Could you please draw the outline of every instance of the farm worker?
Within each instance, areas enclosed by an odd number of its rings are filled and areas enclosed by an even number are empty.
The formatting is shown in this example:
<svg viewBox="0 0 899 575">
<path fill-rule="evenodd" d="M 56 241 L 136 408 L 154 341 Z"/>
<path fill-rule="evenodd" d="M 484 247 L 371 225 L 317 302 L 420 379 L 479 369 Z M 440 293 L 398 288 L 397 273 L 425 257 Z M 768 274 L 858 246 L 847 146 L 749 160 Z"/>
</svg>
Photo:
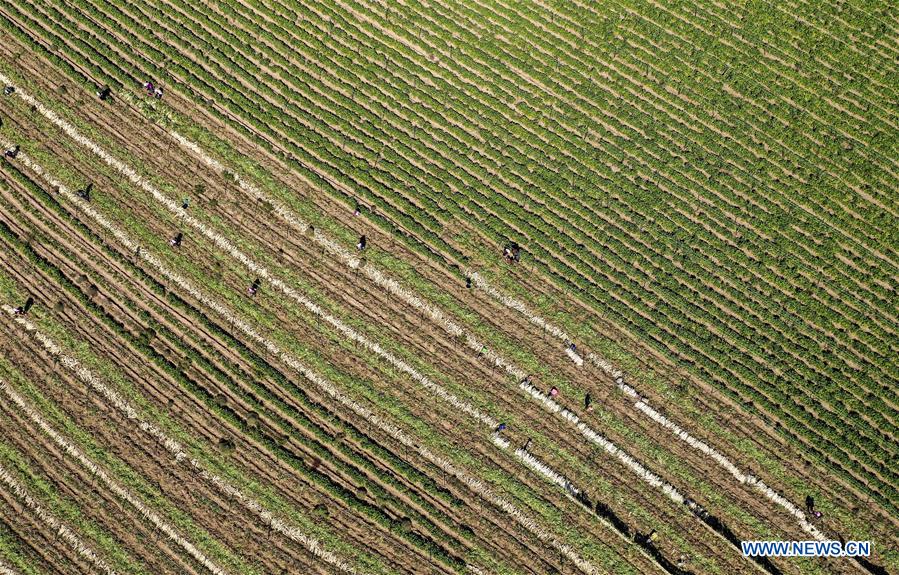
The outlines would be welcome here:
<svg viewBox="0 0 899 575">
<path fill-rule="evenodd" d="M 185 197 L 182 201 L 181 207 L 186 210 L 189 206 L 189 198 Z"/>
<path fill-rule="evenodd" d="M 469 290 L 470 289 L 472 288 L 472 281 L 470 277 L 466 277 L 466 286 Z"/>
<path fill-rule="evenodd" d="M 590 393 L 586 393 L 584 397 L 584 405 L 585 409 L 589 411 L 592 410 L 592 401 Z"/>
<path fill-rule="evenodd" d="M 154 84 L 150 81 L 147 81 L 144 85 L 145 90 L 147 91 L 148 95 L 150 95 L 154 92 L 155 88 Z"/>
<path fill-rule="evenodd" d="M 354 211 L 354 216 L 359 216 L 361 213 L 361 206 L 357 203 L 356 203 Z"/>
<path fill-rule="evenodd" d="M 104 101 L 108 99 L 111 93 L 111 90 L 108 85 L 104 86 L 101 90 L 97 92 L 97 96 L 102 100 Z"/>
<path fill-rule="evenodd" d="M 248 293 L 252 296 L 255 296 L 260 286 L 260 281 L 257 277 L 253 283 L 248 289 Z"/>
<path fill-rule="evenodd" d="M 496 433 L 499 433 L 505 430 L 507 427 L 505 423 L 500 423 L 495 430 Z"/>
<path fill-rule="evenodd" d="M 559 395 L 559 391 L 557 387 L 554 386 L 550 389 L 549 394 L 550 396 L 554 398 Z"/>
<path fill-rule="evenodd" d="M 90 195 L 93 186 L 90 182 L 86 187 L 76 192 L 77 195 L 86 201 L 90 202 Z"/>
<path fill-rule="evenodd" d="M 532 376 L 529 374 L 523 379 L 521 383 L 524 384 L 530 385 L 532 381 Z"/>
<path fill-rule="evenodd" d="M 822 512 L 818 511 L 814 511 L 813 513 L 815 517 L 816 518 L 820 519 L 823 515 Z"/>
<path fill-rule="evenodd" d="M 180 231 L 177 235 L 170 240 L 170 245 L 174 247 L 180 247 L 183 237 L 183 235 Z"/>
<path fill-rule="evenodd" d="M 161 87 L 157 87 L 153 92 L 153 96 L 158 99 L 161 99 L 163 95 L 163 91 Z"/>
<path fill-rule="evenodd" d="M 356 247 L 360 251 L 364 250 L 366 247 L 366 235 L 361 235 Z"/>
<path fill-rule="evenodd" d="M 15 308 L 14 313 L 17 315 L 26 315 L 34 304 L 34 298 L 29 296 L 26 301 L 24 305 L 19 307 Z"/>
<path fill-rule="evenodd" d="M 4 89 L 4 95 L 7 96 L 11 95 L 15 90 L 16 89 L 12 86 L 6 86 Z"/>
<path fill-rule="evenodd" d="M 5 152 L 5 156 L 10 158 L 12 159 L 16 158 L 17 155 L 19 151 L 20 147 L 19 145 L 15 145 L 14 147 L 6 150 Z"/>
<path fill-rule="evenodd" d="M 569 342 L 568 349 L 569 349 L 573 352 L 576 353 L 577 349 L 576 350 L 576 346 L 573 342 Z"/>
<path fill-rule="evenodd" d="M 477 358 L 478 356 L 478 358 L 487 353 L 487 351 L 488 351 L 486 346 L 482 346 L 482 347 L 478 353 Z"/>
</svg>

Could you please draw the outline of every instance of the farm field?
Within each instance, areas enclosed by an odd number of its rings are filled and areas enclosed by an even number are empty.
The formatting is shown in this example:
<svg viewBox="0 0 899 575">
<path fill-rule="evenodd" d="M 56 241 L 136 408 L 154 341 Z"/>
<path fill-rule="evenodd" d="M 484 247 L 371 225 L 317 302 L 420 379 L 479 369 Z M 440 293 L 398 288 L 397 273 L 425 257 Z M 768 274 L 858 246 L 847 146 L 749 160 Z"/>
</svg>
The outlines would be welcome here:
<svg viewBox="0 0 899 575">
<path fill-rule="evenodd" d="M 495 2 L 228 0 L 41 1 L 0 5 L 0 149 L 0 296 L 0 573 L 707 574 L 899 574 L 899 306 L 895 287 L 899 278 L 899 12 L 887 2 Z M 871 541 L 868 558 L 749 558 L 740 549 L 743 540 Z M 502 257 L 510 241 L 521 247 L 520 262 Z"/>
</svg>

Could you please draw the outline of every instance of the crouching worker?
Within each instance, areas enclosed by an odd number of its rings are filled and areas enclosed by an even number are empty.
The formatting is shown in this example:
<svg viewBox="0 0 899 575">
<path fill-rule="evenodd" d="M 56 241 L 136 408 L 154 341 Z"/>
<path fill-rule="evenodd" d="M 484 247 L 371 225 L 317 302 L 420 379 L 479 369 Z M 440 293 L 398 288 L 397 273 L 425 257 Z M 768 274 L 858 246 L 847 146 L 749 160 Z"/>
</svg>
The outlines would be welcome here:
<svg viewBox="0 0 899 575">
<path fill-rule="evenodd" d="M 29 296 L 23 306 L 20 306 L 14 309 L 14 313 L 17 315 L 26 315 L 34 304 L 34 298 Z"/>
<path fill-rule="evenodd" d="M 170 245 L 174 247 L 180 247 L 183 237 L 183 233 L 180 232 L 169 241 Z"/>
<path fill-rule="evenodd" d="M 111 88 L 107 85 L 97 92 L 97 97 L 102 101 L 107 101 L 111 94 Z"/>
<path fill-rule="evenodd" d="M 257 293 L 260 286 L 260 279 L 256 278 L 253 283 L 248 289 L 248 294 L 251 296 L 256 296 Z"/>
<path fill-rule="evenodd" d="M 366 235 L 361 235 L 359 241 L 356 246 L 358 251 L 362 251 L 366 249 L 367 242 L 366 239 Z"/>
<path fill-rule="evenodd" d="M 88 183 L 86 187 L 77 191 L 76 194 L 81 198 L 89 202 L 91 198 L 90 195 L 93 187 L 92 183 Z"/>
<path fill-rule="evenodd" d="M 15 159 L 17 157 L 20 147 L 19 145 L 15 145 L 15 146 L 6 150 L 4 154 L 7 157 L 11 159 Z"/>
</svg>

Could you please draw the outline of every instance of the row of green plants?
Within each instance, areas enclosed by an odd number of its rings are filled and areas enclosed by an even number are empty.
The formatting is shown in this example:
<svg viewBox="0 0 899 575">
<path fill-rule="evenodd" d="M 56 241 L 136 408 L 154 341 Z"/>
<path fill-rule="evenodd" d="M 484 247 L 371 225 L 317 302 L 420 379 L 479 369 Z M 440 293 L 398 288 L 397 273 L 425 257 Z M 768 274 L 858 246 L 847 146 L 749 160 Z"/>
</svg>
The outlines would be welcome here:
<svg viewBox="0 0 899 575">
<path fill-rule="evenodd" d="M 397 532 L 401 517 L 412 517 L 421 525 L 428 526 L 438 539 L 446 536 L 434 527 L 429 520 L 387 493 L 383 487 L 369 478 L 368 473 L 375 473 L 387 484 L 408 491 L 365 454 L 358 453 L 299 410 L 291 408 L 282 400 L 276 404 L 284 413 L 268 413 L 261 401 L 276 399 L 273 393 L 257 379 L 258 373 L 243 374 L 243 381 L 235 381 L 194 350 L 184 350 L 186 359 L 173 358 L 156 348 L 167 349 L 160 342 L 175 346 L 179 340 L 178 334 L 166 332 L 161 324 L 150 324 L 142 335 L 135 335 L 95 303 L 54 266 L 29 250 L 26 254 L 33 262 L 44 266 L 70 294 L 80 298 L 83 304 L 93 308 L 98 316 L 122 338 L 141 352 L 155 365 L 201 400 L 209 410 L 237 427 L 241 433 L 265 446 L 271 453 L 301 473 L 309 482 L 371 520 Z M 229 406 L 217 404 L 218 393 L 184 373 L 196 363 L 198 368 L 204 367 L 219 384 L 230 387 L 252 406 L 256 413 L 276 417 L 282 434 L 277 437 L 252 424 L 245 414 L 239 413 Z M 374 503 L 370 502 L 322 470 L 313 468 L 307 459 L 295 453 L 286 442 L 286 436 L 298 440 L 314 454 L 357 483 L 363 485 Z M 398 534 L 412 544 L 458 568 L 464 566 L 438 543 L 415 532 Z M 312 403 L 295 382 L 285 379 L 280 383 L 299 399 L 305 397 L 307 405 Z M 154 280 L 155 289 L 170 301 L 176 297 Z M 94 283 L 105 288 L 102 278 L 94 273 L 85 271 Z M 343 458 L 334 456 L 342 451 L 354 465 L 348 465 Z M 444 541 L 451 548 L 458 546 L 458 542 Z M 128 261 L 119 254 L 120 264 L 124 265 Z M 250 390 L 239 386 L 252 384 Z M 46 197 L 48 202 L 55 202 L 54 198 Z M 37 192 L 38 188 L 33 186 L 31 192 Z M 23 183 L 34 184 L 24 178 Z M 349 435 L 351 430 L 343 429 Z"/>
</svg>

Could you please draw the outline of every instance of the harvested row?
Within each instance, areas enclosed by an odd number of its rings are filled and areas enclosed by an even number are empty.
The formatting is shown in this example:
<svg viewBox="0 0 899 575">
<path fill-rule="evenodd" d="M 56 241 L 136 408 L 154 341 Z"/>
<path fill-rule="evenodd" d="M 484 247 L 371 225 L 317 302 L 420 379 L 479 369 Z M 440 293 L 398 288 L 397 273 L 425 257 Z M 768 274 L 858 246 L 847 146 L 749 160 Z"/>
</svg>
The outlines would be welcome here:
<svg viewBox="0 0 899 575">
<path fill-rule="evenodd" d="M 133 406 L 72 357 L 63 354 L 56 343 L 38 330 L 34 324 L 23 318 L 16 318 L 15 322 L 40 345 L 38 352 L 43 351 L 70 372 L 90 390 L 100 393 L 124 418 L 119 424 L 132 427 L 143 433 L 157 445 L 164 447 L 174 458 L 175 462 L 183 465 L 207 485 L 215 487 L 222 495 L 240 505 L 257 517 L 257 521 L 271 530 L 306 548 L 315 559 L 330 565 L 341 572 L 352 573 L 356 572 L 346 561 L 336 556 L 313 537 L 306 536 L 297 526 L 286 523 L 263 508 L 261 504 L 234 487 L 227 480 L 208 471 L 207 467 L 185 452 L 182 446 L 154 424 L 141 417 Z M 152 459 L 152 451 L 145 447 L 143 455 Z M 198 494 L 195 485 L 191 487 L 194 499 Z M 216 501 L 219 506 L 228 505 L 223 501 Z M 233 541 L 239 539 L 232 534 L 229 539 Z M 166 489 L 166 493 L 178 492 L 173 489 Z"/>
<path fill-rule="evenodd" d="M 143 257 L 146 257 L 144 254 Z M 245 327 L 244 329 L 246 329 Z M 238 325 L 239 327 L 239 324 Z"/>
<path fill-rule="evenodd" d="M 212 439 L 214 441 L 219 437 L 221 437 L 221 435 L 214 435 Z M 235 433 L 235 435 L 239 435 L 239 433 Z"/>
<path fill-rule="evenodd" d="M 593 431 L 588 429 L 590 433 L 590 437 L 596 439 L 598 436 Z M 679 503 L 683 503 L 683 498 L 678 496 L 673 499 Z M 173 204 L 171 207 L 173 211 L 177 211 L 177 206 Z M 620 453 L 620 451 L 613 447 L 613 453 Z M 600 442 L 603 444 L 607 443 L 603 438 L 599 438 L 603 441 Z M 629 461 L 633 465 L 633 460 L 629 460 L 625 460 L 626 464 Z M 641 469 L 641 472 L 646 471 Z M 37 108 L 40 109 L 40 107 Z M 652 483 L 652 481 L 649 482 Z"/>
</svg>

